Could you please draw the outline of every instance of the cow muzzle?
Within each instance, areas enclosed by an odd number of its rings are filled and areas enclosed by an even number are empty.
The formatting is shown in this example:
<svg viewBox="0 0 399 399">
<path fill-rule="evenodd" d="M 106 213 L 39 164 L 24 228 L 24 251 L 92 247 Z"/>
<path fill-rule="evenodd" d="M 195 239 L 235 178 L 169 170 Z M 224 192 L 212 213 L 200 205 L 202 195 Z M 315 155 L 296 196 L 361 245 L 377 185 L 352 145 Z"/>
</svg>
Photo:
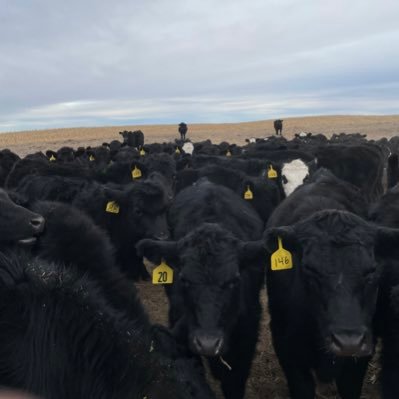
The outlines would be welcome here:
<svg viewBox="0 0 399 399">
<path fill-rule="evenodd" d="M 330 349 L 332 353 L 338 357 L 362 357 L 371 356 L 373 351 L 372 339 L 370 334 L 367 332 L 366 328 L 361 328 L 359 329 L 355 329 L 337 330 L 331 333 L 331 338 Z"/>
<path fill-rule="evenodd" d="M 220 356 L 222 354 L 224 343 L 224 339 L 222 333 L 212 333 L 198 332 L 192 336 L 191 343 L 192 350 L 196 353 L 203 356 L 212 357 Z"/>
</svg>

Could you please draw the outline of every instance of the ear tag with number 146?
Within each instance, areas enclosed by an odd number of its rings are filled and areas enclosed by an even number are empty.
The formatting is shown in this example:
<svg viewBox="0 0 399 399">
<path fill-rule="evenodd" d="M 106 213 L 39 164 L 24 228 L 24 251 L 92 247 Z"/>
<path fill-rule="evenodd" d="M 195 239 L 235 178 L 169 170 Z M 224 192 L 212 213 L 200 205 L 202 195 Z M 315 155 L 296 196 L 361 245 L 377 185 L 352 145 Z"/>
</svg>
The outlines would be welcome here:
<svg viewBox="0 0 399 399">
<path fill-rule="evenodd" d="M 173 269 L 169 266 L 168 266 L 164 260 L 162 260 L 160 265 L 156 267 L 153 271 L 152 278 L 152 283 L 155 284 L 172 284 L 173 282 Z"/>
<path fill-rule="evenodd" d="M 292 254 L 288 251 L 284 249 L 282 245 L 282 241 L 281 237 L 278 237 L 278 248 L 271 256 L 271 270 L 274 271 L 285 270 L 294 268 L 293 267 Z"/>
</svg>

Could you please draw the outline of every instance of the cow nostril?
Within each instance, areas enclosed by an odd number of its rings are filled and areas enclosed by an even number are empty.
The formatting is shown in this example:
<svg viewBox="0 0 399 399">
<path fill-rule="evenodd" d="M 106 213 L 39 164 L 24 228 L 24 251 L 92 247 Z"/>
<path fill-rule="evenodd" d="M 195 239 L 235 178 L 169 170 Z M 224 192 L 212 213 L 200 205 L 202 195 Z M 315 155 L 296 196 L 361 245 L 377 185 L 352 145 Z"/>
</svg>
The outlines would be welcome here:
<svg viewBox="0 0 399 399">
<path fill-rule="evenodd" d="M 193 340 L 193 344 L 197 351 L 201 353 L 202 347 L 200 340 L 196 337 L 194 337 Z"/>
<path fill-rule="evenodd" d="M 43 230 L 45 222 L 45 220 L 44 218 L 40 216 L 41 217 L 37 217 L 30 220 L 30 223 L 33 228 L 35 232 L 40 232 Z"/>
<path fill-rule="evenodd" d="M 155 239 L 160 240 L 167 240 L 169 238 L 169 234 L 165 232 L 161 232 L 154 236 Z"/>
</svg>

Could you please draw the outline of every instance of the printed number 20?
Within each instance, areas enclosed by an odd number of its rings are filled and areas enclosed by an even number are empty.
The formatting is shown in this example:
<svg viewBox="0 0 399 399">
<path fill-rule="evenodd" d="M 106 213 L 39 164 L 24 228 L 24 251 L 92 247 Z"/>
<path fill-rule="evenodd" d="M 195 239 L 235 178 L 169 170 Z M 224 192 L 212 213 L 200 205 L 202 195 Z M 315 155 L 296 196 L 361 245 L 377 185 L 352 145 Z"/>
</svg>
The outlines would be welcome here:
<svg viewBox="0 0 399 399">
<path fill-rule="evenodd" d="M 159 273 L 159 277 L 158 281 L 159 283 L 163 283 L 167 282 L 167 272 L 159 272 L 158 275 Z"/>
</svg>

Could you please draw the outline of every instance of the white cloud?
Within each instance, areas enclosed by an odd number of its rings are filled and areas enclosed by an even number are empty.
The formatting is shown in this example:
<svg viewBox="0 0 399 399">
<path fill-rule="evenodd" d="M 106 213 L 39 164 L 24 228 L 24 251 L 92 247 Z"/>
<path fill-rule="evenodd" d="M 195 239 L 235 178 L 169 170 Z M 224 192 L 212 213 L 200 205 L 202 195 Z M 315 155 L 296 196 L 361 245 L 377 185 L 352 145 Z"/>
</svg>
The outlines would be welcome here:
<svg viewBox="0 0 399 399">
<path fill-rule="evenodd" d="M 81 123 L 94 125 L 113 123 L 118 120 L 163 121 L 179 120 L 186 116 L 196 120 L 243 120 L 301 113 L 341 113 L 344 103 L 346 112 L 391 113 L 399 97 L 394 87 L 398 82 L 399 54 L 394 48 L 399 39 L 397 20 L 399 3 L 392 0 L 364 0 L 325 2 L 313 0 L 251 0 L 244 2 L 237 0 L 173 0 L 133 1 L 121 0 L 113 3 L 103 0 L 69 1 L 51 0 L 0 0 L 2 11 L 0 18 L 0 51 L 2 55 L 0 66 L 0 130 L 42 126 Z M 335 90 L 341 98 L 327 98 Z M 385 85 L 386 91 L 375 89 Z"/>
</svg>

